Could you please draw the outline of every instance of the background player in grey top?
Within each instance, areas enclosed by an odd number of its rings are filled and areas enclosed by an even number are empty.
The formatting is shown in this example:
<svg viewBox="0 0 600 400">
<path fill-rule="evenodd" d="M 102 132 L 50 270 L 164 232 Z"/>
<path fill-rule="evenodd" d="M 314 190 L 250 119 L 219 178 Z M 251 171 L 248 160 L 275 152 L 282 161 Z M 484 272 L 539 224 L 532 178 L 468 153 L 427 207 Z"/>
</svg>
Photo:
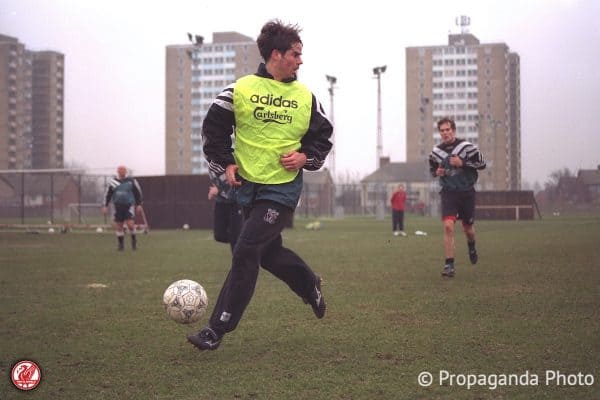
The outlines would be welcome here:
<svg viewBox="0 0 600 400">
<path fill-rule="evenodd" d="M 124 250 L 124 224 L 126 224 L 131 236 L 131 240 L 132 250 L 136 250 L 137 246 L 136 234 L 134 218 L 136 212 L 140 214 L 143 198 L 140 186 L 136 179 L 127 176 L 127 168 L 122 165 L 117 168 L 117 177 L 113 178 L 109 181 L 105 195 L 102 211 L 105 216 L 108 211 L 108 206 L 111 201 L 115 210 L 114 219 L 119 251 Z"/>
</svg>

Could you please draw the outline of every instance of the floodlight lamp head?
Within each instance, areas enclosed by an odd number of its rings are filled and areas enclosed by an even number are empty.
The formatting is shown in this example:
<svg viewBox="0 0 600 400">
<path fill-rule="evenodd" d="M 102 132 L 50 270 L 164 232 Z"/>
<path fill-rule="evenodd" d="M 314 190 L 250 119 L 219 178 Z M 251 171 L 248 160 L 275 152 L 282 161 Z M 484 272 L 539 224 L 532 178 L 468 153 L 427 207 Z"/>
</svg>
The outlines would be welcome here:
<svg viewBox="0 0 600 400">
<path fill-rule="evenodd" d="M 387 66 L 384 65 L 384 66 L 375 67 L 373 70 L 373 74 L 378 76 L 385 72 L 387 67 Z"/>
<path fill-rule="evenodd" d="M 334 84 L 337 82 L 337 78 L 333 76 L 327 75 L 326 74 L 326 79 L 327 79 L 329 83 Z"/>
<path fill-rule="evenodd" d="M 203 44 L 203 40 L 204 40 L 203 36 L 199 35 L 195 35 L 195 45 L 201 45 Z"/>
</svg>

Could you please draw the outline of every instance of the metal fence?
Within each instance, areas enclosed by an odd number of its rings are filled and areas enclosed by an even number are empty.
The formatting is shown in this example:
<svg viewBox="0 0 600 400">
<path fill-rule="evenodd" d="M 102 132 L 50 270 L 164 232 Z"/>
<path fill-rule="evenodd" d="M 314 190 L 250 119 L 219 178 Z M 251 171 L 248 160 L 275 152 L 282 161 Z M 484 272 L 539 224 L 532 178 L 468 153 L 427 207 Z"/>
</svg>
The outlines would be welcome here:
<svg viewBox="0 0 600 400">
<path fill-rule="evenodd" d="M 0 177 L 0 225 L 34 225 L 38 224 L 65 225 L 82 225 L 109 224 L 111 218 L 102 215 L 100 209 L 108 181 L 111 177 L 107 175 L 93 175 L 75 172 L 1 172 Z M 150 225 L 156 228 L 179 228 L 186 224 L 193 228 L 212 229 L 213 215 L 213 205 L 207 198 L 209 180 L 207 175 L 137 177 L 144 193 L 144 209 Z M 363 184 L 309 184 L 305 183 L 295 216 L 307 218 L 342 218 L 346 216 L 372 216 L 379 219 L 387 218 L 391 213 L 389 198 L 397 184 L 393 183 Z M 534 219 L 533 192 L 516 191 L 512 192 L 478 192 L 477 211 L 478 218 L 491 219 Z M 439 215 L 439 189 L 435 186 L 406 183 L 407 197 L 406 213 L 433 216 Z"/>
<path fill-rule="evenodd" d="M 299 204 L 295 214 L 304 217 L 331 217 L 340 218 L 346 215 L 372 216 L 381 219 L 391 215 L 391 209 L 390 198 L 397 184 L 345 184 L 326 186 L 328 185 L 309 185 L 305 183 Z M 431 215 L 431 211 L 436 209 L 437 192 L 435 197 L 430 200 L 431 196 L 421 196 L 421 190 L 417 190 L 408 183 L 407 188 L 407 200 L 405 212 L 421 215 Z"/>
<path fill-rule="evenodd" d="M 0 224 L 5 226 L 10 225 L 87 225 L 110 224 L 111 216 L 103 216 L 100 209 L 108 182 L 112 175 L 94 175 L 71 171 L 29 172 L 0 172 Z M 212 202 L 207 201 L 208 175 L 183 175 L 181 176 L 162 176 L 136 177 L 142 188 L 144 195 L 144 208 L 150 224 L 156 228 L 178 228 L 187 223 L 192 228 L 212 228 L 213 210 Z M 389 198 L 392 189 L 384 186 L 366 189 L 361 184 L 323 185 L 313 185 L 305 183 L 296 212 L 297 216 L 309 218 L 335 217 L 340 218 L 346 215 L 376 215 L 389 212 Z"/>
<path fill-rule="evenodd" d="M 30 225 L 43 224 L 98 224 L 107 222 L 100 211 L 103 196 L 109 177 L 72 172 L 18 172 L 0 172 L 0 224 L 26 224 Z"/>
</svg>

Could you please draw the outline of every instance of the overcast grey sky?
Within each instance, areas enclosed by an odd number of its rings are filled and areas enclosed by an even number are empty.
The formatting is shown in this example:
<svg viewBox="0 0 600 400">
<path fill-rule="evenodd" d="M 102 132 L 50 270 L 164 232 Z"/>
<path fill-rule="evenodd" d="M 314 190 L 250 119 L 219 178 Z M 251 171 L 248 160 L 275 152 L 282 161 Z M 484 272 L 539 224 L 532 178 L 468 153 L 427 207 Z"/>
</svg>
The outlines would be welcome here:
<svg viewBox="0 0 600 400">
<path fill-rule="evenodd" d="M 144 1 L 112 0 L 0 0 L 0 33 L 16 37 L 31 50 L 55 50 L 65 54 L 65 159 L 92 168 L 98 172 L 113 172 L 116 165 L 124 162 L 139 175 L 164 174 L 164 91 L 165 45 L 187 43 L 186 31 L 202 35 L 210 42 L 214 31 L 235 31 L 256 38 L 262 24 L 272 17 L 299 24 L 303 28 L 304 64 L 300 70 L 300 80 L 309 86 L 328 110 L 329 98 L 325 74 L 337 76 L 338 84 L 335 91 L 336 153 L 336 171 L 358 179 L 374 170 L 376 166 L 376 83 L 372 75 L 373 66 L 388 65 L 387 72 L 382 77 L 383 151 L 393 161 L 405 161 L 405 47 L 447 44 L 447 33 L 460 31 L 453 23 L 457 15 L 471 16 L 470 32 L 482 42 L 504 42 L 521 57 L 522 155 L 523 180 L 530 183 L 547 181 L 550 173 L 558 169 L 596 168 L 599 163 L 600 135 L 596 130 L 600 98 L 600 0 L 477 0 L 398 2 L 376 0 L 344 3 L 343 11 L 336 7 L 343 3 L 319 1 L 257 3 L 239 0 L 223 2 L 198 0 Z"/>
</svg>

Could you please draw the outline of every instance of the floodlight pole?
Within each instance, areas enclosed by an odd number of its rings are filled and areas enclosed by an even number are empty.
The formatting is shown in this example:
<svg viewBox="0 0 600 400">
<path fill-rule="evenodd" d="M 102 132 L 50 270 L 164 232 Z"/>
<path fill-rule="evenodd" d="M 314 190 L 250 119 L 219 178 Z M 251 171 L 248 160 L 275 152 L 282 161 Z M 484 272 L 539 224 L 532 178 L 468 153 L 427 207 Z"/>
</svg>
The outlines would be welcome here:
<svg viewBox="0 0 600 400">
<path fill-rule="evenodd" d="M 387 66 L 381 66 L 373 68 L 373 73 L 377 81 L 377 136 L 376 159 L 376 168 L 379 169 L 380 165 L 381 158 L 383 154 L 382 147 L 382 123 L 381 100 L 381 74 L 386 71 Z"/>
<path fill-rule="evenodd" d="M 337 78 L 333 76 L 327 75 L 326 74 L 326 78 L 329 83 L 329 87 L 328 89 L 330 97 L 330 116 L 331 122 L 334 127 L 334 131 L 331 137 L 331 141 L 333 145 L 329 155 L 331 174 L 335 182 L 336 170 L 335 143 L 335 135 L 334 112 L 334 86 L 337 82 Z"/>
<path fill-rule="evenodd" d="M 182 165 L 184 169 L 187 164 L 192 170 L 194 167 L 194 159 L 196 152 L 194 149 L 194 139 L 198 137 L 201 133 L 193 121 L 195 114 L 201 111 L 201 105 L 195 102 L 195 96 L 199 96 L 201 84 L 199 79 L 194 78 L 197 73 L 199 77 L 200 71 L 199 67 L 201 50 L 204 39 L 202 35 L 193 35 L 188 32 L 187 35 L 192 47 L 186 50 L 190 60 L 191 86 L 191 94 L 190 109 L 192 117 L 188 125 L 191 133 L 190 142 L 192 146 L 191 156 L 186 160 L 182 154 L 177 155 L 178 161 L 177 169 L 181 171 Z M 204 156 L 203 150 L 200 155 Z"/>
</svg>

